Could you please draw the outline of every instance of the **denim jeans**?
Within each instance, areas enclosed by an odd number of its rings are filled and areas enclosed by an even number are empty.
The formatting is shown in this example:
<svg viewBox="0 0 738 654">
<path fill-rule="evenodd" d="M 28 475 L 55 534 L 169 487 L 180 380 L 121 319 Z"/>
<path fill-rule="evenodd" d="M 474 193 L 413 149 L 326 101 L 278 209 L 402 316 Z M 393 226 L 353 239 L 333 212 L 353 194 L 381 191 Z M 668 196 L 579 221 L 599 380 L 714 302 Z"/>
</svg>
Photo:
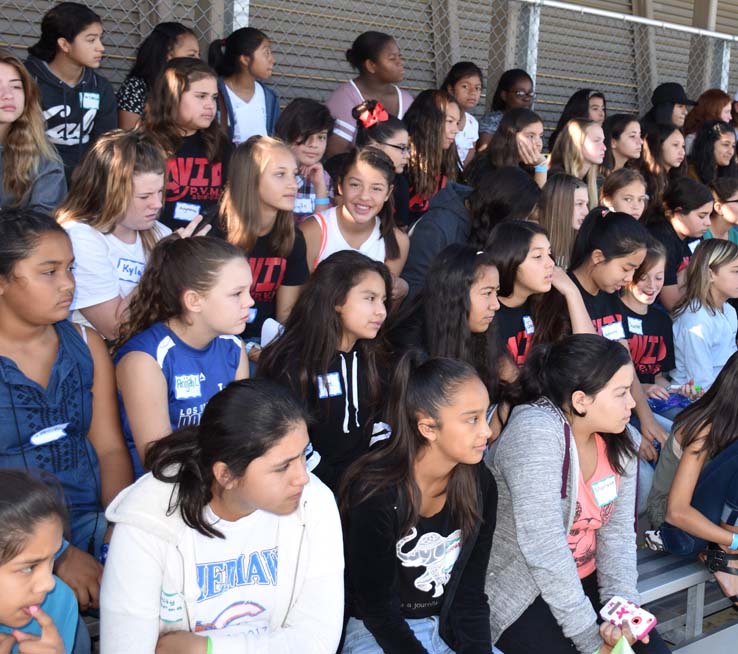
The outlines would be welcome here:
<svg viewBox="0 0 738 654">
<path fill-rule="evenodd" d="M 700 475 L 693 494 L 691 505 L 708 519 L 717 524 L 722 522 L 732 525 L 738 524 L 738 440 L 726 448 L 706 464 Z M 670 553 L 680 555 L 694 555 L 705 549 L 708 544 L 705 540 L 692 536 L 681 529 L 666 522 L 661 525 L 661 534 L 665 548 Z"/>
<path fill-rule="evenodd" d="M 72 513 L 70 517 L 71 536 L 70 541 L 73 545 L 96 558 L 100 557 L 100 551 L 103 539 L 108 523 L 103 512 L 96 512 L 92 511 L 87 513 Z"/>
<path fill-rule="evenodd" d="M 373 636 L 365 626 L 362 620 L 350 617 L 346 629 L 344 644 L 341 654 L 382 654 L 382 649 L 377 643 Z M 439 635 L 439 620 L 437 616 L 426 618 L 405 620 L 413 631 L 415 636 L 429 654 L 455 654 Z"/>
</svg>

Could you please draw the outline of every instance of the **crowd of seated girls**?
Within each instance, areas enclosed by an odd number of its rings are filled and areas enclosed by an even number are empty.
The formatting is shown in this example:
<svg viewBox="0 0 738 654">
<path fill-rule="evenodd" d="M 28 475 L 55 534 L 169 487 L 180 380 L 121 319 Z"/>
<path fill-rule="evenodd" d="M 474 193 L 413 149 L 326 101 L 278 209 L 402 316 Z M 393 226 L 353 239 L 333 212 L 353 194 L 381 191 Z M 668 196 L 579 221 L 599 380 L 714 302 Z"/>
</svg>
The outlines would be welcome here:
<svg viewBox="0 0 738 654">
<path fill-rule="evenodd" d="M 27 62 L 0 51 L 0 426 L 0 652 L 89 653 L 92 645 L 80 613 L 100 616 L 101 654 L 226 654 L 234 652 L 478 654 L 609 653 L 624 637 L 637 653 L 671 651 L 657 629 L 637 640 L 629 626 L 604 623 L 599 610 L 615 595 L 638 604 L 636 542 L 683 556 L 701 555 L 727 597 L 738 606 L 738 409 L 732 398 L 738 388 L 738 166 L 731 96 L 710 88 L 694 103 L 675 81 L 657 86 L 647 115 L 608 114 L 606 94 L 594 88 L 575 89 L 554 126 L 535 112 L 535 79 L 518 68 L 501 75 L 485 114 L 483 73 L 473 61 L 456 62 L 436 89 L 405 89 L 402 44 L 383 31 L 359 34 L 345 54 L 355 74 L 323 100 L 298 98 L 284 104 L 268 83 L 280 55 L 266 34 L 251 26 L 210 43 L 204 63 L 195 31 L 177 22 L 160 23 L 141 43 L 134 64 L 117 93 L 98 71 L 105 51 L 102 19 L 90 7 L 66 1 L 47 11 Z"/>
</svg>

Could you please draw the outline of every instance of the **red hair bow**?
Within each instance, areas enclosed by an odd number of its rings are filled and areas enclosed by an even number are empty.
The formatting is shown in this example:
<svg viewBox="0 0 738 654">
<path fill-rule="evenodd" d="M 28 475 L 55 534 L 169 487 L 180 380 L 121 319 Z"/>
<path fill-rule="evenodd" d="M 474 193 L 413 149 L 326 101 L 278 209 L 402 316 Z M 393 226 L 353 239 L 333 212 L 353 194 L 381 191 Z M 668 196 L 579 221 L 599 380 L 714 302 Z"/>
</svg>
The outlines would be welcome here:
<svg viewBox="0 0 738 654">
<path fill-rule="evenodd" d="M 389 115 L 380 102 L 377 102 L 372 110 L 366 109 L 360 114 L 358 119 L 366 130 L 367 129 L 381 122 L 385 122 L 389 119 Z"/>
</svg>

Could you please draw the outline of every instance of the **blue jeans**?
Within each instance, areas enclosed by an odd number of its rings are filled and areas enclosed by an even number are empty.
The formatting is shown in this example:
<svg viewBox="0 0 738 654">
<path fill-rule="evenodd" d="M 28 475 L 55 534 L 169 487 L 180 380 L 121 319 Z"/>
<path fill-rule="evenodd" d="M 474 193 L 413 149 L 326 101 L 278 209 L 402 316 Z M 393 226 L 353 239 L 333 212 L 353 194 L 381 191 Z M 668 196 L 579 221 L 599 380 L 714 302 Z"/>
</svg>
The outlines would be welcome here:
<svg viewBox="0 0 738 654">
<path fill-rule="evenodd" d="M 70 543 L 85 552 L 90 553 L 93 557 L 98 558 L 100 554 L 103 538 L 108 525 L 104 512 L 97 512 L 94 511 L 86 513 L 71 513 L 70 518 L 71 536 Z"/>
<path fill-rule="evenodd" d="M 708 519 L 717 524 L 722 523 L 738 525 L 738 440 L 726 448 L 706 464 L 700 475 L 692 497 L 691 505 Z M 670 553 L 684 556 L 697 554 L 706 548 L 708 544 L 705 540 L 696 537 L 666 522 L 661 525 L 661 534 L 665 548 Z"/>
<path fill-rule="evenodd" d="M 405 621 L 413 631 L 415 636 L 429 654 L 455 654 L 442 639 L 439 633 L 439 619 L 437 615 L 429 618 L 409 619 Z M 365 626 L 362 620 L 350 617 L 346 629 L 344 644 L 341 654 L 382 654 L 382 649 L 377 643 L 374 637 Z"/>
</svg>

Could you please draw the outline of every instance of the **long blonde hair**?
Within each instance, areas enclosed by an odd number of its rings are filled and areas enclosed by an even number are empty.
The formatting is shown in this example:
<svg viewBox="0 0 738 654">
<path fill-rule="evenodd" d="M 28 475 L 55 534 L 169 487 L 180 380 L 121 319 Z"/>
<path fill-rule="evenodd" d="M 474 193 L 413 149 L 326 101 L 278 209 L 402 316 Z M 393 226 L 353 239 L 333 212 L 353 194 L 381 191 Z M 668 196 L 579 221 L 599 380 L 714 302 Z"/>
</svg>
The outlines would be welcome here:
<svg viewBox="0 0 738 654">
<path fill-rule="evenodd" d="M 288 146 L 281 140 L 265 136 L 253 136 L 245 142 L 240 144 L 233 153 L 229 167 L 229 179 L 221 200 L 220 211 L 221 219 L 226 226 L 228 241 L 249 253 L 256 244 L 261 224 L 261 214 L 262 210 L 259 191 L 261 177 L 271 159 L 272 153 L 277 149 L 282 149 L 292 154 Z M 282 257 L 287 257 L 293 249 L 295 237 L 295 226 L 292 211 L 279 210 L 274 225 L 269 235 L 270 247 Z"/>
<path fill-rule="evenodd" d="M 704 306 L 710 314 L 715 314 L 721 307 L 715 303 L 711 290 L 712 284 L 710 278 L 710 272 L 717 273 L 719 268 L 732 262 L 738 261 L 738 245 L 723 239 L 708 239 L 699 243 L 690 260 L 686 273 L 687 282 L 685 295 L 674 308 L 673 314 L 675 318 L 688 310 L 695 311 Z"/>
<path fill-rule="evenodd" d="M 556 139 L 551 152 L 550 167 L 552 171 L 556 170 L 562 171 L 581 179 L 583 170 L 586 163 L 582 151 L 587 135 L 587 129 L 598 124 L 591 120 L 575 118 L 566 123 Z M 586 176 L 590 208 L 598 205 L 599 195 L 597 185 L 597 179 L 600 166 L 592 163 Z"/>
<path fill-rule="evenodd" d="M 60 223 L 75 221 L 87 224 L 105 234 L 112 233 L 119 221 L 126 213 L 133 196 L 133 179 L 135 175 L 151 173 L 164 175 L 166 164 L 165 154 L 152 137 L 141 131 L 114 130 L 101 136 L 89 150 L 73 176 L 68 196 L 57 210 L 56 217 Z M 154 224 L 150 229 L 140 232 L 145 251 L 149 253 L 161 236 Z"/>
<path fill-rule="evenodd" d="M 3 189 L 6 194 L 15 198 L 15 206 L 22 204 L 26 196 L 30 192 L 41 164 L 42 160 L 60 161 L 59 156 L 47 137 L 45 131 L 45 124 L 40 104 L 38 86 L 19 59 L 6 50 L 0 48 L 0 62 L 13 67 L 17 72 L 22 84 L 24 96 L 24 108 L 22 113 L 12 124 L 6 137 L 3 155 Z"/>
<path fill-rule="evenodd" d="M 565 173 L 556 173 L 551 176 L 543 187 L 537 213 L 538 221 L 548 232 L 552 252 L 557 264 L 565 270 L 568 266 L 569 260 L 577 232 L 572 225 L 572 218 L 575 206 L 574 193 L 581 188 L 587 188 L 586 184 L 579 178 Z"/>
</svg>

